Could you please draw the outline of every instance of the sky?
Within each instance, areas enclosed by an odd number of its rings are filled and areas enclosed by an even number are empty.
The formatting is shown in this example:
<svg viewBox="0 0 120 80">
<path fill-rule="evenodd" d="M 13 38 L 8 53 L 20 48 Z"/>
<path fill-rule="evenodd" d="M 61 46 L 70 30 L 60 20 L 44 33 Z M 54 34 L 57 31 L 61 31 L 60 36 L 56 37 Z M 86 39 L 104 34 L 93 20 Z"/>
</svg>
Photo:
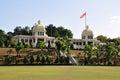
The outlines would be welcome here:
<svg viewBox="0 0 120 80">
<path fill-rule="evenodd" d="M 32 27 L 39 19 L 43 25 L 46 26 L 50 24 L 52 24 L 56 26 L 56 27 L 60 26 L 64 26 L 63 27 L 71 30 L 74 38 L 81 38 L 81 34 L 82 32 L 85 28 L 85 19 L 80 19 L 80 16 L 85 12 L 86 12 L 87 24 L 92 31 L 93 31 L 94 37 L 96 37 L 99 35 L 103 35 L 112 38 L 120 37 L 120 0 L 0 0 L 0 29 L 4 30 L 6 32 L 13 31 L 16 26 L 20 26 L 24 27 L 27 26 Z"/>
</svg>

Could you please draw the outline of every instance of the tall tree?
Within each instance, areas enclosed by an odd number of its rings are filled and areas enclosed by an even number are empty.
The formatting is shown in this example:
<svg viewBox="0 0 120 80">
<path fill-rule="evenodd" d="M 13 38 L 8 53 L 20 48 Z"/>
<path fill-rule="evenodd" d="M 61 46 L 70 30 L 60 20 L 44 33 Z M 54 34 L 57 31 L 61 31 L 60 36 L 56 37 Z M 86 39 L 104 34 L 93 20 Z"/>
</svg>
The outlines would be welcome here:
<svg viewBox="0 0 120 80">
<path fill-rule="evenodd" d="M 96 36 L 98 37 L 96 38 L 102 42 L 107 42 L 107 37 L 102 35 L 98 35 L 100 36 Z"/>
<path fill-rule="evenodd" d="M 3 45 L 5 38 L 5 32 L 4 31 L 0 29 L 0 47 L 3 47 L 4 43 Z"/>
<path fill-rule="evenodd" d="M 48 24 L 50 25 L 46 26 L 46 32 L 48 36 L 56 37 L 57 35 L 57 31 L 56 27 L 52 24 Z"/>
<path fill-rule="evenodd" d="M 118 46 L 120 45 L 120 37 L 112 39 L 112 42 L 116 43 L 114 44 Z"/>
<path fill-rule="evenodd" d="M 7 37 L 8 35 L 11 39 L 13 36 L 13 32 L 7 32 Z"/>
<path fill-rule="evenodd" d="M 64 29 L 65 28 L 61 26 L 57 28 L 58 33 L 58 37 L 63 37 L 68 36 L 68 38 L 72 38 L 73 36 L 72 32 L 70 31 L 72 30 Z"/>
<path fill-rule="evenodd" d="M 21 31 L 22 30 L 21 26 L 16 26 L 16 28 L 14 30 L 14 35 L 21 35 L 22 34 Z"/>
<path fill-rule="evenodd" d="M 66 29 L 63 30 L 63 35 L 65 36 L 69 36 L 67 37 L 72 38 L 73 36 L 72 32 L 70 31 L 72 30 Z"/>
<path fill-rule="evenodd" d="M 31 35 L 32 34 L 31 30 L 29 26 L 26 26 L 22 28 L 22 31 L 23 35 Z"/>
<path fill-rule="evenodd" d="M 4 35 L 4 39 L 3 43 L 4 41 L 4 46 L 7 47 L 10 45 L 11 37 L 7 35 Z"/>
<path fill-rule="evenodd" d="M 31 35 L 32 33 L 32 32 L 29 26 L 26 26 L 22 28 L 21 26 L 17 26 L 14 30 L 14 35 Z"/>
<path fill-rule="evenodd" d="M 61 26 L 56 28 L 53 24 L 49 24 L 51 25 L 46 26 L 46 31 L 48 32 L 46 32 L 48 36 L 57 37 L 62 37 L 69 36 L 67 37 L 72 38 L 73 36 L 72 32 L 70 31 L 72 30 L 67 29 L 63 29 L 65 28 Z"/>
</svg>

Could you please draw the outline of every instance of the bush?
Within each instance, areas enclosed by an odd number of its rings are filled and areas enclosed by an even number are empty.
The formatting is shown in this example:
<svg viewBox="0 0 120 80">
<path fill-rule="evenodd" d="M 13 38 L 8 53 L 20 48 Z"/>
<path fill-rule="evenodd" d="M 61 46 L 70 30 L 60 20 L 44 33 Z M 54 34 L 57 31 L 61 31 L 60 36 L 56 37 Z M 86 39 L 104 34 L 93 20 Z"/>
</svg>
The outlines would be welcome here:
<svg viewBox="0 0 120 80">
<path fill-rule="evenodd" d="M 33 64 L 34 63 L 34 59 L 33 55 L 31 55 L 30 60 L 30 64 Z"/>
<path fill-rule="evenodd" d="M 12 61 L 10 57 L 5 57 L 5 64 L 11 64 Z"/>
<path fill-rule="evenodd" d="M 58 64 L 59 60 L 58 56 L 57 58 L 56 58 L 54 63 L 57 64 Z"/>
<path fill-rule="evenodd" d="M 25 64 L 29 63 L 28 62 L 28 61 L 27 57 L 24 57 L 23 62 Z"/>
<path fill-rule="evenodd" d="M 69 58 L 68 55 L 65 59 L 65 64 L 69 64 Z"/>
<path fill-rule="evenodd" d="M 51 64 L 49 63 L 51 62 L 49 57 L 47 55 L 46 62 L 47 64 Z"/>
<path fill-rule="evenodd" d="M 40 57 L 41 56 L 37 55 L 36 62 L 39 63 L 40 61 Z"/>
<path fill-rule="evenodd" d="M 45 57 L 43 56 L 41 61 L 43 65 L 44 63 L 45 65 Z"/>
</svg>

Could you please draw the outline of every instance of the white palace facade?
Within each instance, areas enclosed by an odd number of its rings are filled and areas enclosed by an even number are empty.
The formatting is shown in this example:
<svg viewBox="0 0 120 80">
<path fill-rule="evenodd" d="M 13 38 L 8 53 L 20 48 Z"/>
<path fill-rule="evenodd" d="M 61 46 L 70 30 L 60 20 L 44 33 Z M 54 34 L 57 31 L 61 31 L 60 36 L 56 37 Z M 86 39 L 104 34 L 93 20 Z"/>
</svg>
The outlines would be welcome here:
<svg viewBox="0 0 120 80">
<path fill-rule="evenodd" d="M 55 43 L 57 39 L 54 37 L 50 37 L 46 34 L 46 30 L 44 26 L 41 24 L 40 19 L 36 25 L 35 23 L 35 25 L 32 29 L 32 35 L 17 35 L 13 37 L 13 40 L 14 38 L 16 45 L 18 41 L 26 43 L 29 43 L 33 46 L 31 47 L 36 47 L 37 43 L 40 41 L 44 41 L 47 47 L 50 42 L 51 47 L 55 47 Z M 91 43 L 95 45 L 100 43 L 100 41 L 94 38 L 93 31 L 89 29 L 89 28 L 87 25 L 85 31 L 84 29 L 81 35 L 82 39 L 73 39 L 75 38 L 71 39 L 70 39 L 73 45 L 73 48 L 76 49 L 84 49 L 85 45 L 90 44 L 91 44 Z"/>
</svg>

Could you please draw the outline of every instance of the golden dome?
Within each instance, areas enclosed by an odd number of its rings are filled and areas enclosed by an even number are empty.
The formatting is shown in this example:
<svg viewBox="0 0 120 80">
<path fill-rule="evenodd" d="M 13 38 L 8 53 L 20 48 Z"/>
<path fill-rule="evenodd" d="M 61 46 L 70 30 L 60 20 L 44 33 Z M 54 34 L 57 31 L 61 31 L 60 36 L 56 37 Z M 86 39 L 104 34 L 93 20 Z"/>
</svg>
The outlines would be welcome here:
<svg viewBox="0 0 120 80">
<path fill-rule="evenodd" d="M 39 19 L 37 25 L 36 23 L 32 30 L 32 32 L 40 31 L 41 32 L 46 32 L 45 28 L 40 22 L 40 21 Z"/>
<path fill-rule="evenodd" d="M 83 36 L 93 36 L 93 31 L 89 29 L 89 27 L 87 25 L 85 30 L 83 30 L 82 35 Z"/>
</svg>

